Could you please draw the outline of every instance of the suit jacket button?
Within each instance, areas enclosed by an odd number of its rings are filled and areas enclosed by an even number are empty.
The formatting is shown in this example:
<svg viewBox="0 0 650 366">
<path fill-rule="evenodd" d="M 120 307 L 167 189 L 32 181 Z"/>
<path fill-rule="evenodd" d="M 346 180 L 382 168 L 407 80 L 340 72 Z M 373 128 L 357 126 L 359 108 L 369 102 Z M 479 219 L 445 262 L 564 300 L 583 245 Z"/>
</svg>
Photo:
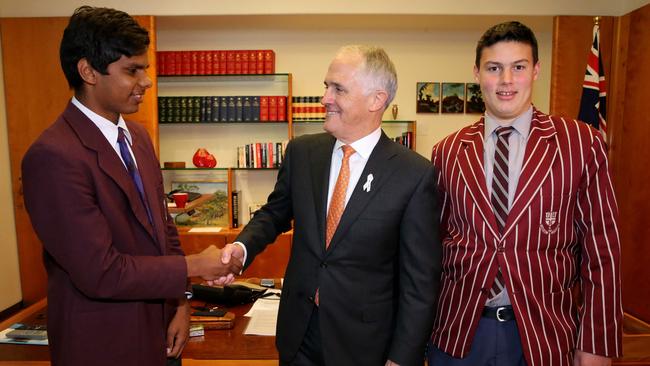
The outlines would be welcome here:
<svg viewBox="0 0 650 366">
<path fill-rule="evenodd" d="M 326 262 L 322 262 L 320 265 L 321 268 L 327 268 L 327 266 L 328 266 Z"/>
<path fill-rule="evenodd" d="M 314 296 L 309 296 L 308 298 L 309 302 L 313 303 L 315 300 Z"/>
</svg>

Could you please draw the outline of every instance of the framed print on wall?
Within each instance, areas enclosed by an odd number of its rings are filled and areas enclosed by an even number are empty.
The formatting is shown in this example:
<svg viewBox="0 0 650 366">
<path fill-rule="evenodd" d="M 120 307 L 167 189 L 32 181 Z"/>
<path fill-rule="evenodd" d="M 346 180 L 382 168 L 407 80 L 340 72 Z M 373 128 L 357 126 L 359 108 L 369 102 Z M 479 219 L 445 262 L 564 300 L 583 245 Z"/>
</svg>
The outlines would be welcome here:
<svg viewBox="0 0 650 366">
<path fill-rule="evenodd" d="M 436 82 L 416 82 L 416 113 L 438 113 L 440 109 L 440 83 Z"/>
<path fill-rule="evenodd" d="M 474 113 L 481 114 L 485 112 L 485 105 L 482 97 L 482 93 L 480 89 L 480 85 L 476 83 L 466 83 L 466 113 Z"/>
<path fill-rule="evenodd" d="M 180 226 L 201 227 L 229 227 L 228 193 L 227 195 L 228 184 L 227 181 L 172 181 L 172 189 L 178 189 L 182 191 L 201 193 L 201 198 L 197 199 L 196 205 L 186 212 L 175 216 L 175 223 Z"/>
<path fill-rule="evenodd" d="M 463 113 L 464 111 L 465 83 L 458 83 L 442 82 L 442 90 L 441 113 Z"/>
</svg>

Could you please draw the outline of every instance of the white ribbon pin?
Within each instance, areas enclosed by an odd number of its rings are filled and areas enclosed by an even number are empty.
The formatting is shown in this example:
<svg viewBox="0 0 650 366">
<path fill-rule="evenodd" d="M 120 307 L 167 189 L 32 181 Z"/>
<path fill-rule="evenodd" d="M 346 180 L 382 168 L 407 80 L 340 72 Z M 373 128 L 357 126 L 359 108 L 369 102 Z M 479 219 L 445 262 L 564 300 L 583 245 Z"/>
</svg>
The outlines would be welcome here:
<svg viewBox="0 0 650 366">
<path fill-rule="evenodd" d="M 368 174 L 367 179 L 363 186 L 363 190 L 367 192 L 370 192 L 371 188 L 371 183 L 373 180 L 373 174 Z"/>
</svg>

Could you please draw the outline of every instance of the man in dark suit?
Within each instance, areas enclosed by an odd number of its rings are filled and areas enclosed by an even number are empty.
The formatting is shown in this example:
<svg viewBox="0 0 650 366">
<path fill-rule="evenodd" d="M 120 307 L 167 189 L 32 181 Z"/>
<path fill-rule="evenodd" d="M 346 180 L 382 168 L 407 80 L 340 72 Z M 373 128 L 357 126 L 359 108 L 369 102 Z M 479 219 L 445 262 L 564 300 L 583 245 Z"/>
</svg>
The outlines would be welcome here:
<svg viewBox="0 0 650 366">
<path fill-rule="evenodd" d="M 236 239 L 242 245 L 230 244 L 223 250 L 226 262 L 229 255 L 245 259 L 245 267 L 281 233 L 290 229 L 293 220 L 293 244 L 283 286 L 277 326 L 277 345 L 282 365 L 334 365 L 339 366 L 422 365 L 424 348 L 431 329 L 438 289 L 441 250 L 438 238 L 438 210 L 435 200 L 434 170 L 428 161 L 414 152 L 390 140 L 381 130 L 382 114 L 395 95 L 397 82 L 394 66 L 384 51 L 376 47 L 349 46 L 341 49 L 332 62 L 325 78 L 325 93 L 321 101 L 327 112 L 324 128 L 328 133 L 298 137 L 290 142 L 275 187 L 268 200 Z"/>
<path fill-rule="evenodd" d="M 126 365 L 141 366 L 164 365 L 168 357 L 177 358 L 188 339 L 189 307 L 186 299 L 187 277 L 196 276 L 213 279 L 240 268 L 242 264 L 236 260 L 228 267 L 221 265 L 221 253 L 213 246 L 198 254 L 184 257 L 179 244 L 178 235 L 167 209 L 159 165 L 150 139 L 143 126 L 123 120 L 122 114 L 136 112 L 151 81 L 146 74 L 149 34 L 127 14 L 113 9 L 82 7 L 75 11 L 64 33 L 60 48 L 61 64 L 67 80 L 75 95 L 62 114 L 32 145 L 23 159 L 22 172 L 25 203 L 35 230 L 44 247 L 44 262 L 48 275 L 48 335 L 52 364 L 69 366 Z"/>
<path fill-rule="evenodd" d="M 599 132 L 582 122 L 546 115 L 531 105 L 533 84 L 539 73 L 537 42 L 532 30 L 518 22 L 505 22 L 488 29 L 477 44 L 474 74 L 481 87 L 486 108 L 485 117 L 449 136 L 434 146 L 432 160 L 440 173 L 438 182 L 443 201 L 441 232 L 445 265 L 442 278 L 440 299 L 429 360 L 434 366 L 513 365 L 604 366 L 621 353 L 621 320 L 620 247 L 617 226 L 618 210 L 608 169 L 606 146 Z M 581 306 L 574 298 L 573 289 L 579 289 L 582 299 Z"/>
</svg>

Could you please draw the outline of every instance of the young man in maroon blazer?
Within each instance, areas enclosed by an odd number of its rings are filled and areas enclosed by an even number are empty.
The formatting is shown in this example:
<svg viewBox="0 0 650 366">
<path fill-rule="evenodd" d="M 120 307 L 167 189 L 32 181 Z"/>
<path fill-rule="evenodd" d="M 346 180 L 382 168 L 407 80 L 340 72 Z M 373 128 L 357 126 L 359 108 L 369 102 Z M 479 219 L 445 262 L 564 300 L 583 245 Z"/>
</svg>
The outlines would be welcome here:
<svg viewBox="0 0 650 366">
<path fill-rule="evenodd" d="M 485 116 L 477 122 L 447 137 L 433 147 L 432 160 L 439 173 L 438 184 L 443 203 L 441 234 L 443 239 L 443 271 L 440 297 L 429 356 L 430 365 L 609 365 L 612 357 L 621 355 L 621 319 L 620 248 L 616 221 L 618 212 L 608 168 L 606 146 L 599 132 L 582 122 L 546 115 L 531 105 L 532 88 L 539 72 L 537 42 L 530 28 L 516 21 L 495 25 L 486 32 L 477 44 L 474 76 L 480 84 L 486 108 Z M 573 289 L 580 289 L 581 305 L 573 296 Z"/>
<path fill-rule="evenodd" d="M 22 162 L 24 200 L 34 228 L 44 247 L 43 259 L 48 275 L 48 334 L 52 365 L 78 366 L 119 365 L 145 366 L 165 364 L 167 357 L 178 358 L 188 338 L 189 306 L 186 299 L 187 277 L 196 276 L 213 279 L 241 268 L 235 259 L 230 266 L 221 265 L 221 252 L 212 246 L 201 253 L 184 257 L 173 222 L 167 211 L 161 173 L 151 140 L 141 125 L 124 120 L 121 115 L 136 112 L 151 81 L 146 73 L 149 38 L 147 31 L 126 13 L 112 9 L 83 6 L 75 11 L 63 35 L 60 50 L 61 64 L 74 96 L 61 115 L 30 147 Z"/>
</svg>

